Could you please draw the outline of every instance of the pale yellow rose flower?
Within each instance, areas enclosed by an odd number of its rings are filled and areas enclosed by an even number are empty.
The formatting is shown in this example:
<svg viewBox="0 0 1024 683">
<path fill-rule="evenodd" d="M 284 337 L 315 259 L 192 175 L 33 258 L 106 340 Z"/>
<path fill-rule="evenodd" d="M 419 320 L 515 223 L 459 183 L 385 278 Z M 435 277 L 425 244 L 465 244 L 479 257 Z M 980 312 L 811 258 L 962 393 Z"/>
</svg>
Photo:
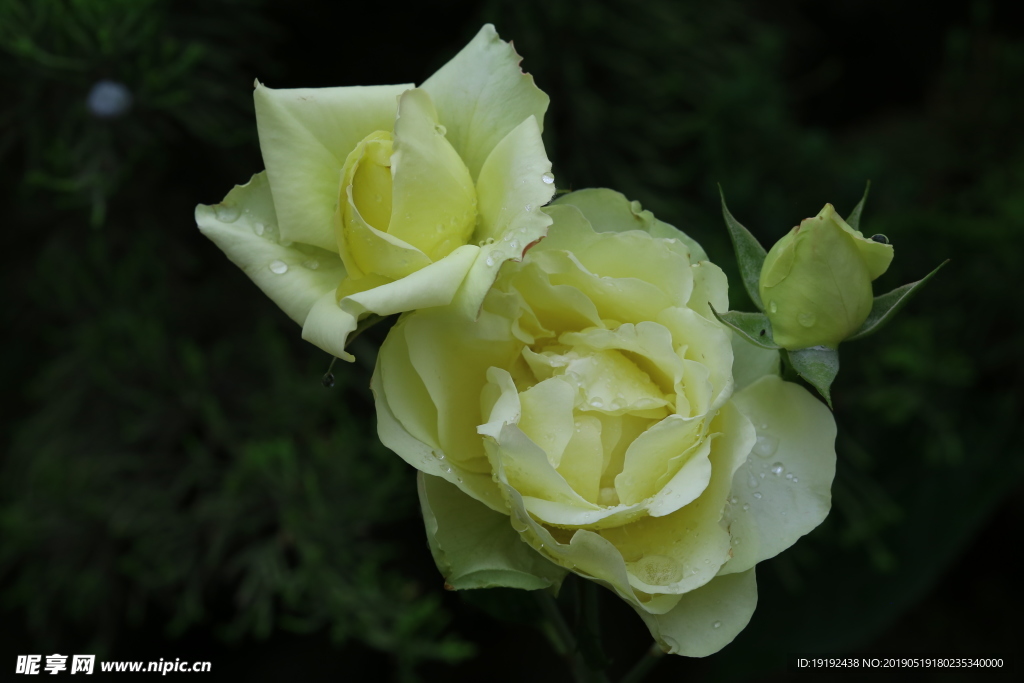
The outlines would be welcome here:
<svg viewBox="0 0 1024 683">
<path fill-rule="evenodd" d="M 421 308 L 454 304 L 467 317 L 475 316 L 503 261 L 520 258 L 527 246 L 545 235 L 551 218 L 538 209 L 554 195 L 554 180 L 540 134 L 549 99 L 519 67 L 520 56 L 487 24 L 460 53 L 420 86 L 404 85 L 275 90 L 257 83 L 254 97 L 258 130 L 266 171 L 231 191 L 219 205 L 196 207 L 199 228 L 303 329 L 303 337 L 335 356 L 351 360 L 344 346 L 361 319 L 369 314 L 388 315 Z"/>
<path fill-rule="evenodd" d="M 753 566 L 788 547 L 825 519 L 835 467 L 835 423 L 828 409 L 803 388 L 778 377 L 779 354 L 738 341 L 710 310 L 728 310 L 727 278 L 691 239 L 610 190 L 587 190 L 564 196 L 545 210 L 554 220 L 549 236 L 529 251 L 521 263 L 506 264 L 476 323 L 446 308 L 416 311 L 398 321 L 381 348 L 373 381 L 381 440 L 420 471 L 420 496 L 432 552 L 448 584 L 455 589 L 501 586 L 535 589 L 555 585 L 570 571 L 610 588 L 637 611 L 660 644 L 672 653 L 702 657 L 723 648 L 746 626 L 757 600 Z"/>
</svg>

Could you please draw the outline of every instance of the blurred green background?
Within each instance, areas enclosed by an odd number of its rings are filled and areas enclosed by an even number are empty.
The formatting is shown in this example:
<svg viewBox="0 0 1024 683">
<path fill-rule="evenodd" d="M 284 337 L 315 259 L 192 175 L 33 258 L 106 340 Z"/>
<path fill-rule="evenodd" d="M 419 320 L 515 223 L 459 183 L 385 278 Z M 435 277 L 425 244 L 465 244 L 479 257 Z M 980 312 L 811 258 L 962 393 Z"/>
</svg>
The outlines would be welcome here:
<svg viewBox="0 0 1024 683">
<path fill-rule="evenodd" d="M 358 341 L 358 363 L 337 369 L 333 390 L 319 383 L 329 360 L 200 233 L 192 220 L 195 203 L 213 203 L 262 168 L 251 101 L 254 77 L 275 88 L 422 82 L 489 20 L 526 57 L 523 65 L 552 99 L 544 133 L 560 189 L 612 186 L 703 242 L 712 259 L 734 273 L 715 183 L 723 184 L 732 212 L 767 245 L 829 201 L 846 214 L 872 180 L 863 230 L 888 234 L 898 254 L 879 291 L 918 279 L 947 257 L 953 261 L 885 332 L 842 348 L 843 367 L 833 391 L 840 438 L 833 511 L 825 524 L 787 553 L 758 567 L 760 603 L 749 627 L 724 651 L 703 661 L 663 657 L 649 680 L 811 680 L 785 670 L 787 652 L 1015 656 L 1023 599 L 1014 557 L 1024 519 L 1020 281 L 1024 225 L 1024 10 L 1019 2 L 975 0 L 927 4 L 876 0 L 672 2 L 440 1 L 411 8 L 306 0 L 0 0 L 0 215 L 8 246 L 3 276 L 3 459 L 0 465 L 0 671 L 11 672 L 16 654 L 95 653 L 102 659 L 210 659 L 214 673 L 258 680 L 346 680 L 364 671 L 386 680 L 567 680 L 569 670 L 547 645 L 522 595 L 445 593 L 424 541 L 412 471 L 377 443 L 368 385 L 379 328 Z M 614 676 L 626 671 L 648 646 L 648 633 L 630 609 L 606 595 L 602 633 Z M 132 104 L 117 116 L 98 116 L 86 100 L 104 79 L 126 86 Z M 932 672 L 930 680 L 976 680 L 971 672 Z M 739 286 L 732 287 L 734 308 L 751 310 Z"/>
</svg>

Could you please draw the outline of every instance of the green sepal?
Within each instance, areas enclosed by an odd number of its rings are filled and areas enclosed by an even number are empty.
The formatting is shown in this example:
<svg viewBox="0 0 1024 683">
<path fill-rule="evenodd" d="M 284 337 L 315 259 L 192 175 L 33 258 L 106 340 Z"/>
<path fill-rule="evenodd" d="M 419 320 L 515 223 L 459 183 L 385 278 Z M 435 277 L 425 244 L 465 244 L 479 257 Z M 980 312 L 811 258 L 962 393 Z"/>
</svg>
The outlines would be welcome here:
<svg viewBox="0 0 1024 683">
<path fill-rule="evenodd" d="M 418 489 L 430 550 L 449 590 L 503 587 L 531 590 L 559 587 L 567 572 L 532 549 L 513 528 L 508 516 L 492 510 L 444 479 L 419 472 Z"/>
<path fill-rule="evenodd" d="M 861 217 L 869 192 L 871 184 L 870 180 L 868 180 L 862 197 L 846 219 L 846 223 L 855 231 L 860 231 L 859 224 Z"/>
<path fill-rule="evenodd" d="M 852 341 L 865 337 L 879 330 L 894 317 L 897 312 L 912 298 L 914 294 L 934 276 L 949 260 L 947 259 L 925 277 L 918 281 L 901 286 L 887 293 L 874 298 L 872 308 L 866 320 L 846 341 Z"/>
<path fill-rule="evenodd" d="M 734 311 L 729 311 L 720 315 L 709 302 L 709 306 L 712 312 L 717 319 L 742 337 L 746 341 L 761 348 L 769 350 L 777 350 L 782 348 L 775 344 L 772 336 L 770 323 L 767 315 L 763 313 L 758 313 Z"/>
<path fill-rule="evenodd" d="M 787 363 L 804 379 L 814 387 L 825 400 L 829 407 L 832 408 L 830 393 L 830 386 L 839 372 L 839 355 L 837 350 L 826 346 L 816 346 L 796 350 L 782 351 Z"/>
<path fill-rule="evenodd" d="M 734 218 L 727 208 L 723 189 L 719 185 L 723 214 L 735 252 L 740 273 L 744 286 L 753 303 L 759 310 L 763 311 L 764 307 L 759 291 L 759 282 L 761 270 L 767 253 L 755 237 L 741 224 Z"/>
</svg>

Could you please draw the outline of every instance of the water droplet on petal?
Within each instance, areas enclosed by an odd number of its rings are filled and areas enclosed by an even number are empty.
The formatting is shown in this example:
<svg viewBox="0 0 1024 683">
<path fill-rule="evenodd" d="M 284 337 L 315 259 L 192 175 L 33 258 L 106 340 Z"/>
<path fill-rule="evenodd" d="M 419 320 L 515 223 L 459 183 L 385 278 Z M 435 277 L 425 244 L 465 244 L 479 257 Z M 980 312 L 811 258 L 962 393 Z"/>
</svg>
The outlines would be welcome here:
<svg viewBox="0 0 1024 683">
<path fill-rule="evenodd" d="M 762 494 L 759 492 L 755 492 L 753 495 L 754 498 L 759 500 L 762 498 Z"/>
<path fill-rule="evenodd" d="M 287 264 L 280 260 L 273 260 L 269 265 L 269 269 L 274 273 L 279 275 L 287 272 L 289 268 Z"/>
<path fill-rule="evenodd" d="M 811 327 L 815 325 L 816 319 L 816 315 L 811 312 L 803 312 L 798 315 L 798 321 L 801 326 L 806 327 Z"/>
<path fill-rule="evenodd" d="M 495 262 L 494 257 L 489 255 L 486 259 L 486 265 L 490 267 L 490 266 L 494 266 Z"/>
<path fill-rule="evenodd" d="M 798 483 L 799 480 L 797 476 L 796 478 L 795 475 L 792 480 L 794 483 Z"/>
<path fill-rule="evenodd" d="M 265 225 L 261 222 L 257 222 L 253 224 L 253 229 L 254 233 L 258 236 L 262 236 L 265 231 Z"/>
<path fill-rule="evenodd" d="M 547 172 L 542 175 L 542 179 L 545 184 L 553 184 L 555 179 L 552 173 Z"/>
<path fill-rule="evenodd" d="M 793 478 L 793 477 L 792 473 L 787 473 L 786 475 L 786 479 L 788 480 L 792 480 Z"/>
<path fill-rule="evenodd" d="M 729 502 L 734 505 L 738 502 L 738 498 L 734 496 L 731 498 L 730 498 Z"/>
<path fill-rule="evenodd" d="M 717 629 L 721 627 L 722 624 L 721 621 L 715 621 L 713 624 L 713 628 Z"/>
<path fill-rule="evenodd" d="M 319 262 L 313 259 L 303 262 L 302 266 L 310 270 L 315 270 L 319 268 Z"/>
<path fill-rule="evenodd" d="M 784 470 L 784 466 L 779 462 L 774 462 L 771 468 L 771 472 L 775 475 L 780 475 Z"/>
<path fill-rule="evenodd" d="M 241 213 L 237 206 L 220 204 L 215 206 L 215 214 L 218 220 L 225 223 L 231 223 L 235 221 L 240 217 Z"/>
<path fill-rule="evenodd" d="M 777 303 L 775 301 L 771 301 L 769 305 L 769 309 L 771 313 L 776 313 L 778 309 Z"/>
<path fill-rule="evenodd" d="M 533 208 L 532 205 L 528 204 L 524 207 L 526 212 L 528 212 L 532 211 Z"/>
<path fill-rule="evenodd" d="M 446 135 L 447 130 L 445 126 L 440 124 L 436 124 L 435 127 L 435 131 L 439 134 L 443 136 Z"/>
<path fill-rule="evenodd" d="M 749 510 L 750 506 L 748 503 L 745 503 L 742 507 L 743 510 L 745 511 Z"/>
<path fill-rule="evenodd" d="M 756 442 L 751 450 L 757 456 L 765 458 L 769 457 L 776 452 L 779 442 L 778 438 L 771 435 L 763 434 L 757 436 Z"/>
<path fill-rule="evenodd" d="M 758 479 L 751 473 L 748 478 L 748 486 L 751 488 L 756 488 L 759 484 Z"/>
</svg>

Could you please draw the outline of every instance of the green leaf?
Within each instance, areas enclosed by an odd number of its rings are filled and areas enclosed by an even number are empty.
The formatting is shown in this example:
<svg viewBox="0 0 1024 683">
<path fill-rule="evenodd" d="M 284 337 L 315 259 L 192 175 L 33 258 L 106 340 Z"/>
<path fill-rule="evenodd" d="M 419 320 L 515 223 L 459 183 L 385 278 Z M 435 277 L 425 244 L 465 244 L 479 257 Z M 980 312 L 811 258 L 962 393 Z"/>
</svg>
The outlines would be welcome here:
<svg viewBox="0 0 1024 683">
<path fill-rule="evenodd" d="M 418 476 L 419 495 L 430 548 L 438 568 L 445 577 L 447 587 L 456 590 L 495 587 L 506 587 L 533 590 L 559 586 L 567 572 L 538 553 L 525 543 L 513 528 L 508 516 L 492 510 L 464 493 L 455 486 L 443 479 L 420 472 Z"/>
<path fill-rule="evenodd" d="M 949 261 L 948 259 L 921 280 L 901 286 L 885 294 L 875 297 L 868 317 L 859 329 L 846 339 L 850 341 L 860 339 L 877 331 L 890 321 L 901 308 L 911 299 L 913 295 L 935 275 Z"/>
<path fill-rule="evenodd" d="M 746 341 L 761 348 L 769 350 L 777 350 L 782 348 L 775 344 L 772 336 L 770 323 L 768 317 L 763 313 L 757 313 L 734 311 L 729 311 L 721 315 L 709 303 L 712 312 L 718 320 L 740 335 Z"/>
<path fill-rule="evenodd" d="M 734 248 L 741 277 L 746 290 L 752 301 L 758 309 L 763 311 L 764 307 L 759 292 L 759 281 L 761 269 L 767 253 L 754 236 L 732 216 L 725 203 L 724 192 L 719 185 L 723 214 Z"/>
<path fill-rule="evenodd" d="M 839 371 L 839 356 L 837 350 L 824 346 L 817 346 L 797 350 L 783 351 L 792 367 L 796 370 L 799 375 L 816 388 L 831 408 L 830 387 Z"/>
<path fill-rule="evenodd" d="M 860 231 L 859 224 L 860 220 L 865 203 L 869 193 L 871 182 L 867 181 L 864 193 L 861 199 L 854 208 L 846 220 L 847 224 L 856 231 Z"/>
</svg>

